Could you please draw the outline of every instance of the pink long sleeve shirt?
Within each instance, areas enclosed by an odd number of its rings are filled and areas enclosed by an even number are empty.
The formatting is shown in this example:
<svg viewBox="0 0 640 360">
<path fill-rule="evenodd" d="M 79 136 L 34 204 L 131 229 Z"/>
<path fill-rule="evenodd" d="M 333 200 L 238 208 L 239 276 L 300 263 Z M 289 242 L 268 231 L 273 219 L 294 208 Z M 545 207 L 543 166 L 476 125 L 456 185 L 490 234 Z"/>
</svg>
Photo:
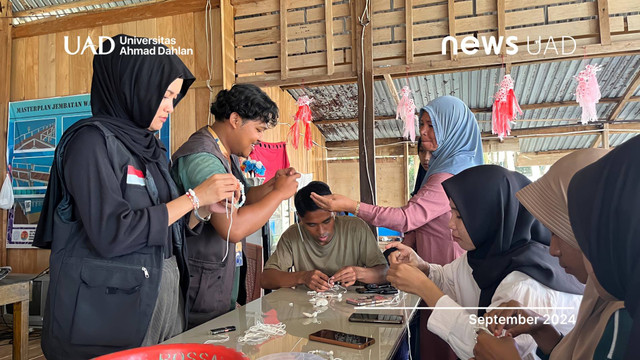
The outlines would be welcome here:
<svg viewBox="0 0 640 360">
<path fill-rule="evenodd" d="M 452 238 L 448 224 L 451 212 L 448 199 L 441 183 L 454 175 L 447 173 L 437 173 L 429 177 L 427 181 L 405 206 L 398 208 L 377 206 L 361 203 L 358 216 L 368 223 L 377 226 L 381 226 L 403 232 L 415 231 L 405 236 L 405 244 L 412 246 L 423 259 L 430 263 L 444 265 L 449 263 L 465 252 Z"/>
</svg>

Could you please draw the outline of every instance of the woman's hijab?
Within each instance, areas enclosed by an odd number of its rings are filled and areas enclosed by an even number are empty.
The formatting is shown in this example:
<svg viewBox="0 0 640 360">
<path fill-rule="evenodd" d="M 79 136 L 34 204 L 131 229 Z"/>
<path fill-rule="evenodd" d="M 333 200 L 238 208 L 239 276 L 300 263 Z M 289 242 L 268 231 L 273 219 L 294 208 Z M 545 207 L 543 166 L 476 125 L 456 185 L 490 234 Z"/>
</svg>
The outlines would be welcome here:
<svg viewBox="0 0 640 360">
<path fill-rule="evenodd" d="M 453 200 L 469 235 L 476 249 L 467 253 L 468 260 L 474 279 L 481 290 L 478 307 L 486 307 L 490 305 L 495 291 L 504 278 L 514 271 L 522 272 L 551 289 L 574 294 L 582 294 L 584 287 L 573 276 L 566 274 L 559 264 L 558 260 L 549 254 L 549 248 L 551 233 L 524 208 L 515 197 L 515 193 L 531 183 L 525 176 L 496 165 L 484 165 L 470 168 L 443 182 L 443 186 L 449 198 Z M 479 311 L 480 316 L 485 311 Z"/>
<path fill-rule="evenodd" d="M 433 100 L 420 110 L 420 119 L 426 111 L 429 115 L 433 125 L 438 147 L 432 154 L 428 170 L 422 179 L 421 186 L 425 183 L 431 175 L 439 173 L 449 173 L 455 175 L 470 167 L 483 164 L 483 154 L 480 133 L 477 122 L 473 114 L 464 102 L 454 96 L 443 96 Z"/>
<path fill-rule="evenodd" d="M 571 179 L 576 172 L 607 154 L 610 150 L 600 149 L 581 149 L 573 152 L 557 161 L 544 176 L 516 193 L 517 197 L 525 208 L 563 241 L 579 249 L 579 245 L 571 228 L 569 217 L 567 193 Z M 611 315 L 624 306 L 622 302 L 603 298 L 598 292 L 594 281 L 593 274 L 589 274 L 575 327 L 555 347 L 550 355 L 550 359 L 584 359 L 593 358 L 594 353 Z"/>
<path fill-rule="evenodd" d="M 138 157 L 144 164 L 156 163 L 166 178 L 170 178 L 167 171 L 166 149 L 162 143 L 149 128 L 167 89 L 172 82 L 179 78 L 183 78 L 183 87 L 174 102 L 174 106 L 184 97 L 188 89 L 195 79 L 189 70 L 176 55 L 170 55 L 165 45 L 155 43 L 152 39 L 134 37 L 126 35 L 113 36 L 114 46 L 107 40 L 102 45 L 104 55 L 98 54 L 94 56 L 91 95 L 92 117 L 79 121 L 66 130 L 59 143 L 63 144 L 75 134 L 76 130 L 90 122 L 98 122 L 110 131 L 133 155 Z M 58 148 L 56 154 L 34 241 L 35 246 L 50 248 L 53 234 L 53 216 L 64 195 L 63 174 L 59 173 L 57 163 L 60 155 Z"/>
<path fill-rule="evenodd" d="M 640 351 L 640 274 L 640 182 L 640 163 L 637 158 L 640 153 L 640 137 L 636 137 L 621 145 L 599 160 L 576 173 L 570 183 L 568 193 L 569 215 L 573 231 L 582 251 L 591 263 L 598 281 L 607 292 L 619 299 L 624 300 L 624 304 L 634 323 L 626 353 L 626 359 L 636 358 Z"/>
</svg>

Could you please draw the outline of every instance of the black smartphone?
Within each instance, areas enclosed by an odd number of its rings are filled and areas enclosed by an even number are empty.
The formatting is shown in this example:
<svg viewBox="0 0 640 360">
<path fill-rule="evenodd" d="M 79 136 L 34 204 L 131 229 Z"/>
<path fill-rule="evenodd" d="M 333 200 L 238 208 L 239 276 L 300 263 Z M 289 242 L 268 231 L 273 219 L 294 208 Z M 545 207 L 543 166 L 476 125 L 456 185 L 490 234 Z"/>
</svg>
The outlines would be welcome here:
<svg viewBox="0 0 640 360">
<path fill-rule="evenodd" d="M 353 313 L 349 318 L 350 322 L 377 323 L 390 324 L 402 324 L 404 319 L 403 315 L 376 314 L 364 313 Z"/>
<path fill-rule="evenodd" d="M 356 349 L 363 349 L 375 343 L 375 340 L 372 338 L 330 330 L 324 329 L 309 335 L 310 340 Z"/>
</svg>

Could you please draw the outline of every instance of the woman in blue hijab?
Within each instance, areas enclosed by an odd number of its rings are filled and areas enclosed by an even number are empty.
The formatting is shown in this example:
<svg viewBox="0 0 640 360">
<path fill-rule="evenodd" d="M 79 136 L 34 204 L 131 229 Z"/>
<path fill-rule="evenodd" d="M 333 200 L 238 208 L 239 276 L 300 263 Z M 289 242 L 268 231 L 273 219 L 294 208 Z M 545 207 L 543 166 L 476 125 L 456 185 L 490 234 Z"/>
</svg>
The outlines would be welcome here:
<svg viewBox="0 0 640 360">
<path fill-rule="evenodd" d="M 465 251 L 452 239 L 448 224 L 451 214 L 448 198 L 442 186 L 442 182 L 468 168 L 483 164 L 483 154 L 480 133 L 475 117 L 465 103 L 453 96 L 443 96 L 433 100 L 419 111 L 421 146 L 431 154 L 426 173 L 417 192 L 405 206 L 397 208 L 372 205 L 353 200 L 345 196 L 336 194 L 325 196 L 311 195 L 321 208 L 331 211 L 347 211 L 353 213 L 371 225 L 384 227 L 403 232 L 414 232 L 406 235 L 403 244 L 390 244 L 389 247 L 398 247 L 409 246 L 417 251 L 419 256 L 430 263 L 442 265 L 448 264 L 460 256 Z M 428 348 L 428 352 L 433 359 L 455 358 L 449 347 L 436 336 L 426 332 L 427 313 L 420 317 L 422 333 L 421 343 Z M 424 360 L 427 351 L 420 351 Z M 431 341 L 427 335 L 432 335 Z"/>
</svg>

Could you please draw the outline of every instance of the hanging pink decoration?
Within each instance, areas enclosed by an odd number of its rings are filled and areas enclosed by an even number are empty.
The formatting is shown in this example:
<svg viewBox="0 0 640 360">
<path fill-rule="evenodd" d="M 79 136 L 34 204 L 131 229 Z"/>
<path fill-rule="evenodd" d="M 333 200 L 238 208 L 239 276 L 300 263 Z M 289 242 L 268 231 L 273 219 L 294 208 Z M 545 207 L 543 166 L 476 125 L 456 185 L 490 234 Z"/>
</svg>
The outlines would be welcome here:
<svg viewBox="0 0 640 360">
<path fill-rule="evenodd" d="M 514 121 L 517 115 L 516 112 L 522 115 L 523 113 L 519 105 L 514 92 L 514 81 L 508 73 L 503 78 L 499 85 L 499 89 L 494 96 L 494 101 L 492 113 L 492 133 L 497 135 L 502 140 L 505 136 L 510 134 L 511 127 L 509 123 Z"/>
<path fill-rule="evenodd" d="M 410 139 L 412 143 L 415 141 L 416 135 L 415 126 L 417 118 L 415 114 L 416 112 L 416 107 L 414 103 L 414 100 L 410 98 L 411 90 L 408 86 L 404 86 L 400 92 L 400 99 L 397 105 L 396 114 L 396 120 L 401 119 L 404 125 L 404 132 L 403 137 Z"/>
<path fill-rule="evenodd" d="M 310 126 L 312 119 L 311 111 L 309 104 L 314 100 L 305 95 L 298 98 L 297 103 L 298 109 L 294 117 L 294 121 L 289 130 L 288 136 L 294 149 L 298 149 L 300 129 L 300 122 L 304 122 L 305 130 L 304 141 L 303 145 L 306 150 L 310 150 L 313 144 Z"/>
<path fill-rule="evenodd" d="M 596 72 L 600 71 L 603 67 L 596 64 L 592 65 L 586 65 L 585 69 L 580 72 L 575 78 L 579 82 L 576 91 L 576 99 L 582 109 L 581 121 L 583 125 L 591 121 L 597 121 L 598 119 L 596 105 L 599 101 L 601 97 L 601 93 L 599 87 L 596 76 Z"/>
</svg>

